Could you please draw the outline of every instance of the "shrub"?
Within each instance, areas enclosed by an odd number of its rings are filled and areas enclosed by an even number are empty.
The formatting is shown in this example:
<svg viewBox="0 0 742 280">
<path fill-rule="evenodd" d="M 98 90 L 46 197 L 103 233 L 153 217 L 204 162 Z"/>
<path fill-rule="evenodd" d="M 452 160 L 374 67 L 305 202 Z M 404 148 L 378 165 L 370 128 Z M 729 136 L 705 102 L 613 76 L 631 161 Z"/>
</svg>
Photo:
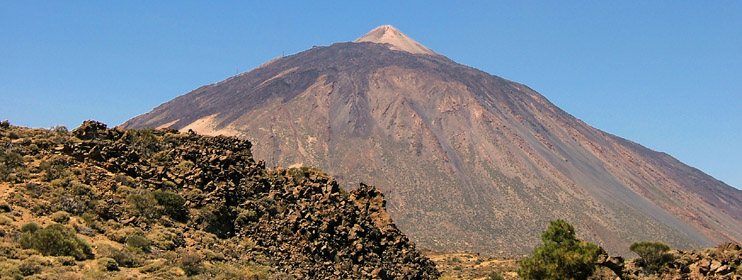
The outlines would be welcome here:
<svg viewBox="0 0 742 280">
<path fill-rule="evenodd" d="M 70 214 L 64 211 L 58 211 L 51 215 L 51 217 L 52 221 L 63 224 L 68 222 L 70 218 Z"/>
<path fill-rule="evenodd" d="M 24 276 L 28 276 L 42 272 L 42 269 L 40 265 L 36 262 L 32 260 L 26 260 L 18 266 L 18 268 L 23 275 Z"/>
<path fill-rule="evenodd" d="M 127 248 L 118 249 L 115 247 L 105 243 L 97 243 L 97 252 L 99 256 L 110 258 L 116 261 L 118 266 L 129 267 L 138 267 L 142 265 L 142 261 L 138 254 L 132 251 Z"/>
<path fill-rule="evenodd" d="M 186 173 L 190 171 L 195 167 L 195 165 L 192 161 L 186 160 L 184 160 L 175 166 L 175 170 L 181 173 Z"/>
<path fill-rule="evenodd" d="M 158 140 L 152 128 L 144 128 L 135 132 L 136 136 L 133 142 L 134 149 L 141 154 L 150 155 L 156 147 Z"/>
<path fill-rule="evenodd" d="M 192 276 L 201 273 L 202 269 L 202 260 L 201 256 L 195 253 L 190 252 L 186 251 L 182 251 L 179 255 L 179 259 L 178 264 L 188 276 Z"/>
<path fill-rule="evenodd" d="M 165 214 L 174 218 L 177 220 L 183 220 L 186 214 L 184 206 L 186 201 L 182 196 L 176 193 L 167 191 L 158 191 L 160 190 L 152 192 L 152 195 L 159 205 L 163 207 Z"/>
<path fill-rule="evenodd" d="M 521 261 L 518 273 L 523 279 L 587 279 L 595 271 L 599 250 L 598 246 L 587 242 L 581 241 L 575 238 L 575 234 L 574 227 L 565 221 L 560 219 L 550 223 L 550 227 L 542 233 L 541 238 L 543 243 L 534 249 L 533 255 Z"/>
<path fill-rule="evenodd" d="M 6 202 L 0 202 L 0 212 L 11 212 L 11 208 L 9 204 Z"/>
<path fill-rule="evenodd" d="M 641 259 L 641 262 L 648 271 L 652 273 L 657 272 L 662 265 L 668 261 L 670 257 L 667 253 L 671 248 L 666 244 L 658 241 L 641 241 L 639 242 L 635 242 L 631 244 L 630 249 L 633 252 L 639 255 Z"/>
<path fill-rule="evenodd" d="M 132 194 L 127 197 L 128 208 L 132 213 L 134 215 L 143 217 L 147 219 L 152 219 L 159 218 L 160 216 L 156 208 L 152 206 L 156 205 L 157 201 L 148 195 Z"/>
<path fill-rule="evenodd" d="M 98 259 L 98 264 L 101 269 L 101 270 L 110 271 L 117 271 L 119 270 L 118 263 L 114 259 L 106 257 Z"/>
<path fill-rule="evenodd" d="M 0 122 L 0 128 L 6 129 L 10 127 L 10 124 L 8 120 L 4 120 Z"/>
<path fill-rule="evenodd" d="M 24 163 L 24 160 L 22 155 L 15 151 L 7 151 L 0 155 L 0 163 L 2 163 L 6 165 L 6 166 L 10 168 L 14 168 L 20 166 Z"/>
<path fill-rule="evenodd" d="M 21 227 L 21 231 L 24 232 L 34 233 L 35 232 L 42 227 L 38 224 L 39 223 L 33 222 L 26 224 Z"/>
<path fill-rule="evenodd" d="M 499 272 L 495 271 L 491 271 L 486 275 L 485 280 L 504 280 L 504 278 Z"/>
<path fill-rule="evenodd" d="M 265 210 L 265 211 L 271 215 L 276 215 L 279 211 L 277 204 L 277 203 L 273 198 L 266 196 L 264 197 L 263 197 L 258 200 L 258 204 L 262 206 Z"/>
<path fill-rule="evenodd" d="M 83 240 L 78 238 L 72 229 L 66 228 L 60 224 L 53 224 L 43 229 L 39 229 L 35 231 L 24 233 L 19 241 L 21 245 L 24 249 L 35 249 L 44 255 L 59 256 L 72 256 L 79 260 L 81 260 L 92 257 L 92 251 L 90 245 Z"/>
<path fill-rule="evenodd" d="M 236 224 L 241 225 L 245 225 L 258 220 L 258 217 L 257 212 L 251 209 L 246 209 L 240 211 L 235 220 Z"/>
<path fill-rule="evenodd" d="M 53 127 L 52 128 L 51 130 L 56 133 L 63 134 L 69 133 L 68 132 L 68 128 L 65 126 L 61 125 L 57 125 Z"/>
<path fill-rule="evenodd" d="M 61 257 L 57 257 L 58 264 L 62 265 L 63 266 L 72 266 L 76 264 L 74 257 L 68 256 L 59 256 Z"/>
<path fill-rule="evenodd" d="M 114 177 L 114 180 L 122 185 L 127 186 L 134 187 L 136 182 L 135 179 L 129 176 L 123 174 L 119 174 Z"/>
<path fill-rule="evenodd" d="M 211 261 L 221 261 L 225 259 L 225 257 L 223 253 L 219 252 L 215 252 L 209 249 L 205 249 L 201 251 L 205 254 L 204 255 L 205 259 Z"/>
<path fill-rule="evenodd" d="M 150 252 L 151 241 L 145 237 L 140 235 L 131 235 L 133 236 L 129 236 L 126 240 L 126 243 L 128 247 L 133 249 L 136 251 L 146 252 Z"/>
<path fill-rule="evenodd" d="M 170 228 L 160 228 L 151 230 L 147 237 L 148 239 L 152 241 L 152 245 L 160 249 L 168 251 L 185 245 L 185 240 L 183 237 L 182 232 L 178 232 L 176 229 Z"/>
</svg>

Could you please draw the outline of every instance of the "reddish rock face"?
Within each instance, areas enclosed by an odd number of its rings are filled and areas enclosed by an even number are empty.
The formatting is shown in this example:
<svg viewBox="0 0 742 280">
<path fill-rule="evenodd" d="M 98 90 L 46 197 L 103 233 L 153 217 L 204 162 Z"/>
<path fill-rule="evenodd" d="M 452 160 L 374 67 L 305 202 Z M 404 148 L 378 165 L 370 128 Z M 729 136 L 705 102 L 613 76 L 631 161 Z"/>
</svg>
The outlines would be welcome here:
<svg viewBox="0 0 742 280">
<path fill-rule="evenodd" d="M 255 144 L 254 155 L 269 165 L 318 167 L 337 177 L 341 184 L 352 186 L 360 182 L 376 185 L 385 192 L 391 216 L 402 231 L 420 246 L 440 250 L 461 250 L 502 255 L 519 255 L 527 253 L 539 242 L 539 233 L 551 219 L 562 218 L 575 225 L 579 237 L 600 244 L 610 252 L 626 254 L 630 243 L 639 240 L 661 240 L 676 248 L 698 248 L 728 241 L 742 242 L 742 192 L 680 162 L 666 154 L 653 151 L 635 143 L 595 129 L 551 104 L 546 98 L 528 87 L 454 62 L 432 51 L 413 53 L 411 47 L 423 47 L 400 33 L 363 36 L 372 42 L 339 43 L 276 59 L 253 70 L 195 90 L 166 103 L 125 123 L 124 127 L 167 127 L 212 135 L 234 135 L 251 140 Z M 399 32 L 387 28 L 376 32 Z M 377 43 L 373 38 L 388 38 Z"/>
</svg>

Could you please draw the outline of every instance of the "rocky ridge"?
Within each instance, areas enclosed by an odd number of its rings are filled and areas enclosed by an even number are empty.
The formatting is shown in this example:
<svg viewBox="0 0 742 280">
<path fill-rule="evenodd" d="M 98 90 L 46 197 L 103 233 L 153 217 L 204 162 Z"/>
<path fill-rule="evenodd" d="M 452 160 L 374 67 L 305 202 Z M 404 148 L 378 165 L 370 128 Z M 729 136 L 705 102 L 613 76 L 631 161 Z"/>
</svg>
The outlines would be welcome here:
<svg viewBox="0 0 742 280">
<path fill-rule="evenodd" d="M 13 165 L 3 163 L 0 184 L 2 188 L 3 220 L 0 230 L 7 264 L 22 263 L 39 252 L 26 250 L 17 243 L 22 234 L 21 225 L 35 221 L 46 227 L 56 224 L 53 215 L 69 217 L 62 224 L 93 245 L 96 260 L 113 252 L 123 252 L 132 255 L 139 262 L 125 263 L 124 259 L 114 259 L 124 272 L 139 276 L 174 278 L 182 276 L 223 277 L 227 268 L 261 268 L 266 274 L 250 274 L 259 279 L 264 276 L 304 279 L 376 278 L 381 279 L 430 279 L 439 275 L 433 263 L 418 252 L 415 247 L 394 225 L 386 212 L 384 195 L 372 186 L 362 185 L 350 193 L 345 192 L 333 178 L 318 170 L 306 168 L 284 168 L 266 169 L 263 162 L 253 160 L 250 142 L 231 137 L 210 137 L 170 130 L 134 130 L 118 128 L 109 129 L 103 123 L 88 121 L 72 132 L 22 128 L 10 126 L 0 128 L 0 144 L 4 158 L 22 158 Z M 184 259 L 198 263 L 196 271 L 185 265 L 180 273 L 151 268 L 156 261 L 181 265 Z M 152 242 L 152 250 L 128 252 L 127 242 L 135 234 Z M 70 268 L 60 272 L 73 278 L 75 270 Z"/>
</svg>

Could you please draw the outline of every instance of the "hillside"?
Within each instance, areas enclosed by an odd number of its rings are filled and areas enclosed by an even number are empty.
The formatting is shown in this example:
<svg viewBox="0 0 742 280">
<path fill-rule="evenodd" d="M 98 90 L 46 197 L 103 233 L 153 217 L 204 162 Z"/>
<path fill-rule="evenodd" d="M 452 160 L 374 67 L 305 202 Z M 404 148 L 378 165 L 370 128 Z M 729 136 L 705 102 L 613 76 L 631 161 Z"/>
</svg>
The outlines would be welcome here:
<svg viewBox="0 0 742 280">
<path fill-rule="evenodd" d="M 16 127 L 4 122 L 0 127 L 0 276 L 13 278 L 32 275 L 41 279 L 53 278 L 78 279 L 123 277 L 166 279 L 192 278 L 197 279 L 323 279 L 369 278 L 392 279 L 431 279 L 439 275 L 433 262 L 422 256 L 392 222 L 385 210 L 384 196 L 374 187 L 362 185 L 349 193 L 344 191 L 334 179 L 315 169 L 303 168 L 265 168 L 263 162 L 253 160 L 250 142 L 230 137 L 210 137 L 170 130 L 153 130 L 109 129 L 102 123 L 89 121 L 71 132 L 63 128 L 51 130 Z"/>
<path fill-rule="evenodd" d="M 519 256 L 529 253 L 538 241 L 537 233 L 551 220 L 561 218 L 573 223 L 581 236 L 604 247 L 611 253 L 627 255 L 630 243 L 639 240 L 662 240 L 675 248 L 698 249 L 728 242 L 742 242 L 742 191 L 733 188 L 667 155 L 594 128 L 557 107 L 531 88 L 455 62 L 426 48 L 390 26 L 381 26 L 356 41 L 314 48 L 292 55 L 278 58 L 252 70 L 182 95 L 124 123 L 129 128 L 166 127 L 184 131 L 191 129 L 201 134 L 238 136 L 256 142 L 255 157 L 265 161 L 267 166 L 312 166 L 326 171 L 344 185 L 351 186 L 364 182 L 377 186 L 386 194 L 390 214 L 401 230 L 420 246 L 441 251 L 468 251 L 500 256 Z"/>
</svg>

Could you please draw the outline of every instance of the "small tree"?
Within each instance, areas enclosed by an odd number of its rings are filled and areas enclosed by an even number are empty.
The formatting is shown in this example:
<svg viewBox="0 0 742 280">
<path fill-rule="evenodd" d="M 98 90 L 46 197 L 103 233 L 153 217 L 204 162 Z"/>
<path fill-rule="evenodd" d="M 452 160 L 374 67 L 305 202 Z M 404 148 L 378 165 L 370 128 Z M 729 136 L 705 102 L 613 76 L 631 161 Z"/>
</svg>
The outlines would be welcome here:
<svg viewBox="0 0 742 280">
<path fill-rule="evenodd" d="M 541 236 L 543 244 L 535 248 L 532 256 L 521 261 L 520 268 L 518 272 L 519 276 L 525 279 L 587 279 L 595 270 L 600 247 L 594 244 L 576 239 L 574 227 L 563 220 L 559 219 L 551 222 L 549 227 Z"/>
<path fill-rule="evenodd" d="M 658 241 L 641 241 L 632 243 L 629 249 L 639 255 L 642 263 L 647 271 L 651 273 L 657 272 L 663 264 L 669 260 L 669 255 L 665 253 L 670 250 L 669 245 Z"/>
</svg>

